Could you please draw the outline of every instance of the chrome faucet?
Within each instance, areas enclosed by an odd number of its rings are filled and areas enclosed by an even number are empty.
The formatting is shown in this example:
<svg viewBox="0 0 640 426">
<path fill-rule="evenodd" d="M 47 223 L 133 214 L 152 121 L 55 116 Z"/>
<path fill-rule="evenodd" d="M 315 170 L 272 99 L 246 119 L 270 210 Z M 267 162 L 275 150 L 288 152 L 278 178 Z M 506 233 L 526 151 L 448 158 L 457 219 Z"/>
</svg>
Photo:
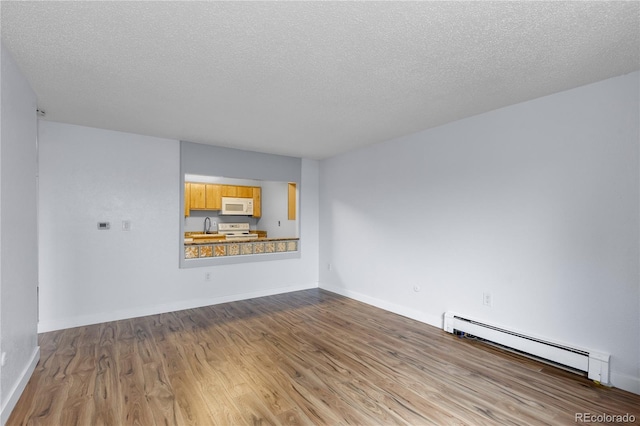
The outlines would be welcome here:
<svg viewBox="0 0 640 426">
<path fill-rule="evenodd" d="M 210 217 L 206 217 L 204 220 L 204 234 L 208 234 L 210 231 L 211 225 L 211 221 Z"/>
</svg>

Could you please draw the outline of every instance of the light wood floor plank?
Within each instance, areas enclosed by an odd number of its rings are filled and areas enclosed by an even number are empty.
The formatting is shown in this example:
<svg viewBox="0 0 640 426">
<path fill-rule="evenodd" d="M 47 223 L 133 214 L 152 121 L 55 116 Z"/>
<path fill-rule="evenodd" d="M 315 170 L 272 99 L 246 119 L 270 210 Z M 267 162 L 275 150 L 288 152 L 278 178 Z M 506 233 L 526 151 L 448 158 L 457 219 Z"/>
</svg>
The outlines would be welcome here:
<svg viewBox="0 0 640 426">
<path fill-rule="evenodd" d="M 238 425 L 246 424 L 307 425 L 506 425 L 542 425 L 575 424 L 575 413 L 635 415 L 636 424 L 640 423 L 640 396 L 594 384 L 583 377 L 473 340 L 461 339 L 430 326 L 318 289 L 297 292 L 40 334 L 41 358 L 7 425 L 85 426 L 104 425 Z"/>
</svg>

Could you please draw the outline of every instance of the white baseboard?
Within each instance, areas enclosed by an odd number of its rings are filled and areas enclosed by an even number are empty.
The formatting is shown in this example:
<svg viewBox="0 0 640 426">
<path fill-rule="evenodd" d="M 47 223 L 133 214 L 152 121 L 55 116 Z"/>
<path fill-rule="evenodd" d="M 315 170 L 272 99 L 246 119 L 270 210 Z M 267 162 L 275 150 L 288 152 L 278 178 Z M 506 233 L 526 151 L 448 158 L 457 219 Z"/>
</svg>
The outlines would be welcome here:
<svg viewBox="0 0 640 426">
<path fill-rule="evenodd" d="M 640 395 L 640 378 L 627 375 L 620 374 L 615 372 L 611 372 L 610 379 L 611 385 L 617 388 Z"/>
<path fill-rule="evenodd" d="M 378 299 L 356 292 L 324 283 L 320 283 L 319 288 L 348 297 L 373 306 L 425 323 L 443 329 L 443 317 L 437 317 L 402 306 Z M 640 395 L 640 378 L 627 375 L 623 375 L 612 371 L 610 377 L 610 381 L 613 386 L 620 389 Z"/>
<path fill-rule="evenodd" d="M 40 320 L 38 327 L 38 333 L 42 333 L 51 331 L 107 322 L 133 318 L 207 306 L 236 301 L 285 293 L 315 288 L 318 288 L 318 282 L 271 289 L 247 293 L 236 294 L 208 299 L 198 299 L 171 303 L 110 312 L 51 320 Z"/>
<path fill-rule="evenodd" d="M 360 293 L 326 284 L 320 283 L 319 288 L 351 298 L 359 301 L 397 314 L 442 329 L 443 325 L 443 316 L 434 316 L 426 314 L 423 312 L 400 305 L 395 304 L 384 300 L 371 297 Z"/>
<path fill-rule="evenodd" d="M 0 424 L 5 425 L 11 413 L 15 407 L 27 384 L 40 358 L 40 348 L 38 345 L 34 350 L 28 363 L 22 373 L 20 378 L 9 392 L 9 396 L 2 407 L 0 415 Z"/>
</svg>

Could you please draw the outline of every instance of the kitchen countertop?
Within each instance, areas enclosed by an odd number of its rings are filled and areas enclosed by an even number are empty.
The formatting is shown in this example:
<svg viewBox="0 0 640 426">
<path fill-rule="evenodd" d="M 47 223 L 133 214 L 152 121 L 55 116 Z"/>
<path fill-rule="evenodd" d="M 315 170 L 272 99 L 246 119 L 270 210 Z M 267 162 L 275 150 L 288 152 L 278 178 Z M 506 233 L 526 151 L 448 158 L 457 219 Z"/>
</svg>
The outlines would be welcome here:
<svg viewBox="0 0 640 426">
<path fill-rule="evenodd" d="M 281 238 L 264 237 L 252 238 L 236 240 L 226 240 L 224 236 L 220 236 L 215 234 L 210 234 L 213 236 L 210 238 L 206 237 L 202 237 L 194 238 L 185 237 L 184 244 L 187 245 L 219 244 L 222 243 L 236 243 L 257 242 L 284 241 L 299 240 L 299 237 L 279 237 Z"/>
<path fill-rule="evenodd" d="M 210 235 L 196 234 L 194 238 L 185 238 L 184 247 L 184 258 L 189 260 L 194 259 L 230 257 L 251 255 L 256 256 L 297 252 L 299 249 L 300 239 L 295 237 L 286 237 L 276 238 L 263 236 L 255 238 L 232 239 L 228 240 L 225 238 L 206 238 Z"/>
</svg>

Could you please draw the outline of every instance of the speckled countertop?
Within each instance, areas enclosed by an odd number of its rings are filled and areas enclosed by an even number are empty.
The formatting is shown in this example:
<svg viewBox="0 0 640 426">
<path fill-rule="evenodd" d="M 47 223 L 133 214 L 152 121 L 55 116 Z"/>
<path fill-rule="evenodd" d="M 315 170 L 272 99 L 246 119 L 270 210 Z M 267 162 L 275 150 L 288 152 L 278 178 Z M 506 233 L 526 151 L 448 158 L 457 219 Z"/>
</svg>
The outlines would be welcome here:
<svg viewBox="0 0 640 426">
<path fill-rule="evenodd" d="M 184 243 L 186 245 L 195 245 L 227 243 L 235 243 L 258 242 L 281 241 L 285 241 L 300 240 L 296 237 L 282 237 L 278 238 L 264 237 L 242 239 L 230 240 L 226 240 L 224 236 L 219 235 L 215 234 L 211 234 L 211 237 L 206 237 L 190 238 L 186 233 Z"/>
</svg>

